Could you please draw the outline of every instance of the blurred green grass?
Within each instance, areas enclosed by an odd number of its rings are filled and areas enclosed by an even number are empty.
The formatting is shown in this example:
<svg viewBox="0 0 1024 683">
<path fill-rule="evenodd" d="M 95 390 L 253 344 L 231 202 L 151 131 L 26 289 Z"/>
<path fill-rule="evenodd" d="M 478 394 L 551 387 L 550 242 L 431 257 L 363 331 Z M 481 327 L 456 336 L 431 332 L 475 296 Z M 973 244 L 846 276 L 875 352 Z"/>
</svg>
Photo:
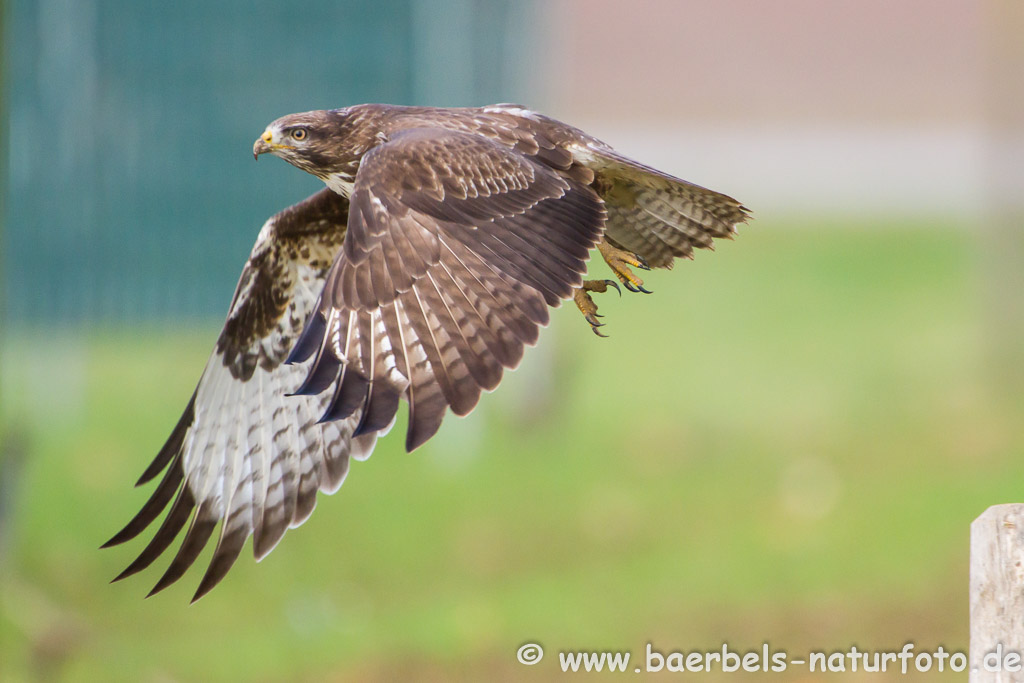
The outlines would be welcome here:
<svg viewBox="0 0 1024 683">
<path fill-rule="evenodd" d="M 211 347 L 217 326 L 95 330 L 76 341 L 71 331 L 5 331 L 3 418 L 8 444 L 25 444 L 20 468 L 9 447 L 3 467 L 17 473 L 3 539 L 0 674 L 5 681 L 44 679 L 93 680 L 514 680 L 558 678 L 556 650 L 573 648 L 656 649 L 758 648 L 764 640 L 791 651 L 865 647 L 967 648 L 967 527 L 988 505 L 1024 499 L 1024 444 L 1011 401 L 992 390 L 976 237 L 967 229 L 926 220 L 847 230 L 831 221 L 759 219 L 734 242 L 645 279 L 656 294 L 598 297 L 611 339 L 596 340 L 570 305 L 556 312 L 538 347 L 467 420 L 448 418 L 439 436 L 413 455 L 402 452 L 401 422 L 366 463 L 355 463 L 339 495 L 320 498 L 316 514 L 258 566 L 244 554 L 221 587 L 192 607 L 187 604 L 202 572 L 194 571 L 158 597 L 141 600 L 167 562 L 123 583 L 107 586 L 144 543 L 97 551 L 149 495 L 130 488 L 177 420 Z M 528 670 L 515 663 L 515 649 L 527 639 L 545 644 L 550 658 Z"/>
</svg>

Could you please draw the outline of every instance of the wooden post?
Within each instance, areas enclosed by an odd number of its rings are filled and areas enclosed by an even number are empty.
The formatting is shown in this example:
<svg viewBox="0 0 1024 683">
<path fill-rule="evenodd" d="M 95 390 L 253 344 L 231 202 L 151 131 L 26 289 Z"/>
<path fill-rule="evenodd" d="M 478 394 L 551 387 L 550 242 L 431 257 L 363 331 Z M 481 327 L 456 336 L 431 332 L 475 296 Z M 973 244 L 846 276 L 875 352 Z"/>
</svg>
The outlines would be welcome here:
<svg viewBox="0 0 1024 683">
<path fill-rule="evenodd" d="M 1024 547 L 1024 504 L 1004 504 L 990 507 L 972 523 L 970 561 L 970 636 L 969 659 L 970 683 L 1024 683 Z M 998 660 L 1004 670 L 992 671 Z"/>
</svg>

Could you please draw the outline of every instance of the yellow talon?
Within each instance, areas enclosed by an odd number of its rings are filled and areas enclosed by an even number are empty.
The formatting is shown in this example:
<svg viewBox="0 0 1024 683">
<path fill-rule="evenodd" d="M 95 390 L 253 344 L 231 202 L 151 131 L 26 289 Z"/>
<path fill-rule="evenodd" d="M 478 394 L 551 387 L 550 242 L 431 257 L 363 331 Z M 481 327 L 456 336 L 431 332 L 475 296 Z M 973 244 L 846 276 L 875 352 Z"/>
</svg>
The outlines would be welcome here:
<svg viewBox="0 0 1024 683">
<path fill-rule="evenodd" d="M 636 292 L 651 293 L 643 287 L 643 280 L 638 277 L 630 270 L 629 265 L 646 270 L 651 270 L 645 259 L 637 254 L 613 246 L 603 239 L 597 246 L 599 251 L 609 267 L 620 281 L 629 291 Z"/>
</svg>

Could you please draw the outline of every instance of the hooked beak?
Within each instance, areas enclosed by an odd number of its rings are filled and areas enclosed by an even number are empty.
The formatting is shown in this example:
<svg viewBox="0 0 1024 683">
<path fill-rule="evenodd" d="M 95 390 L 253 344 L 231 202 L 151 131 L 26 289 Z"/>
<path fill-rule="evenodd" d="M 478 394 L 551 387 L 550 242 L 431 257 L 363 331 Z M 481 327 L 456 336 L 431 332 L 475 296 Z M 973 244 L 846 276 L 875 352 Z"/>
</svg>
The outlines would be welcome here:
<svg viewBox="0 0 1024 683">
<path fill-rule="evenodd" d="M 254 159 L 258 159 L 258 155 L 265 153 L 272 152 L 275 146 L 272 143 L 273 136 L 271 131 L 268 129 L 254 142 L 253 151 Z"/>
</svg>

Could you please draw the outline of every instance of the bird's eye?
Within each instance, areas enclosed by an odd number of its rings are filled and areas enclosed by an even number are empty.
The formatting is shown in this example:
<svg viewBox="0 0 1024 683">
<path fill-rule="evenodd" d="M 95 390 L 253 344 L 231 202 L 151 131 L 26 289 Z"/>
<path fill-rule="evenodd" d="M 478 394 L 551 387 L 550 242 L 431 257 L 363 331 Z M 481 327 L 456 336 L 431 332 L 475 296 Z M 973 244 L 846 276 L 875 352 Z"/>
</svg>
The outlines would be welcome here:
<svg viewBox="0 0 1024 683">
<path fill-rule="evenodd" d="M 301 141 L 305 140 L 308 136 L 308 130 L 304 128 L 296 128 L 291 131 L 291 135 L 293 139 L 297 141 Z"/>
</svg>

